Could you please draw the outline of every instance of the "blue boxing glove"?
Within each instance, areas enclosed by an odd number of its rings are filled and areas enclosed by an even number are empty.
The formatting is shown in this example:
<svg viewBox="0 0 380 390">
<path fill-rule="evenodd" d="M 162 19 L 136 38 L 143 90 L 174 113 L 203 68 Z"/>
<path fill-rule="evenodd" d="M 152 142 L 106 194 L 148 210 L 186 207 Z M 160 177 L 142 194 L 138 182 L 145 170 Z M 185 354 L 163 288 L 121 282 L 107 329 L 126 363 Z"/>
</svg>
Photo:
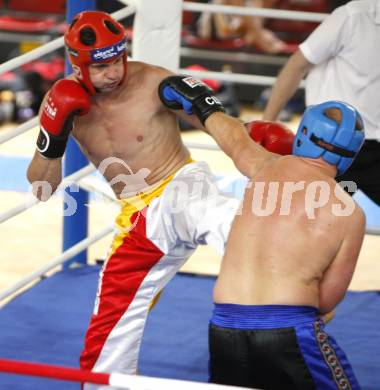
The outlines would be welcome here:
<svg viewBox="0 0 380 390">
<path fill-rule="evenodd" d="M 205 84 L 201 81 L 189 76 L 169 76 L 162 81 L 159 86 L 158 91 L 159 96 L 162 102 L 167 108 L 177 110 L 183 109 L 188 115 L 195 114 L 203 124 L 209 116 L 215 112 L 226 112 L 220 101 L 213 95 L 213 91 Z"/>
</svg>

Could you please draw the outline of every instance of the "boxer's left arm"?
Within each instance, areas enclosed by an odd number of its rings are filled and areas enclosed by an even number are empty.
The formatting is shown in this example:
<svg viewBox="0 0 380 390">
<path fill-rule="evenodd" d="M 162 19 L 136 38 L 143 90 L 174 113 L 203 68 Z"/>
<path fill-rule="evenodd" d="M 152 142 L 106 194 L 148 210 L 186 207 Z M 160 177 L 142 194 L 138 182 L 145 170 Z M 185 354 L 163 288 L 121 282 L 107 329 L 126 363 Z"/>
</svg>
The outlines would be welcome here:
<svg viewBox="0 0 380 390">
<path fill-rule="evenodd" d="M 190 76 L 176 75 L 171 75 L 162 80 L 158 88 L 158 93 L 161 100 L 165 107 L 174 110 L 182 110 L 189 116 L 194 116 L 199 119 L 200 127 L 206 130 L 204 124 L 206 119 L 215 112 L 224 112 L 225 110 L 222 104 L 214 95 L 213 91 L 205 84 L 201 81 Z"/>
<path fill-rule="evenodd" d="M 223 113 L 217 112 L 210 116 L 205 123 L 207 132 L 213 137 L 224 152 L 233 159 L 234 163 L 241 172 L 251 179 L 261 167 L 270 160 L 277 158 L 281 155 L 287 155 L 292 154 L 294 135 L 291 130 L 280 123 L 264 121 L 254 121 L 243 125 L 241 121 Z"/>
<path fill-rule="evenodd" d="M 212 90 L 202 82 L 192 77 L 182 76 L 169 76 L 162 80 L 159 86 L 158 92 L 161 100 L 165 107 L 174 110 L 184 110 L 186 114 L 197 118 L 202 125 L 201 128 L 212 136 L 220 147 L 233 161 L 239 170 L 246 176 L 251 177 L 261 164 L 276 155 L 267 152 L 260 146 L 251 142 L 250 138 L 242 122 L 225 114 L 223 106 L 213 94 Z"/>
<path fill-rule="evenodd" d="M 218 112 L 208 117 L 205 123 L 207 131 L 215 140 L 220 147 L 233 161 L 237 168 L 241 173 L 249 178 L 253 178 L 258 171 L 269 161 L 280 156 L 268 151 L 258 143 L 253 142 L 244 125 L 242 122 L 222 112 Z"/>
<path fill-rule="evenodd" d="M 325 314 L 333 310 L 339 302 L 343 299 L 352 278 L 360 251 L 365 233 L 365 216 L 361 209 L 357 206 L 355 210 L 348 220 L 344 219 L 344 225 L 346 234 L 334 259 L 329 266 L 324 272 L 319 288 L 319 310 L 321 314 Z"/>
</svg>

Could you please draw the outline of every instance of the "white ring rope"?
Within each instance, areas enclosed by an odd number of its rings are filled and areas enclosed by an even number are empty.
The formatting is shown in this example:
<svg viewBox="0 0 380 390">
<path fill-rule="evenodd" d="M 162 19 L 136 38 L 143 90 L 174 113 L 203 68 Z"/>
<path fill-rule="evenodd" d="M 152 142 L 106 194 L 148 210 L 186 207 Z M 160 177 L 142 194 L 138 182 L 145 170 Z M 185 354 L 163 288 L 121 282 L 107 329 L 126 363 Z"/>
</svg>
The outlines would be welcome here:
<svg viewBox="0 0 380 390">
<path fill-rule="evenodd" d="M 104 181 L 102 181 L 97 178 L 91 176 L 87 176 L 77 181 L 77 185 L 84 190 L 90 193 L 93 192 L 98 194 L 102 196 L 107 200 L 113 203 L 120 205 L 119 201 L 116 197 L 109 184 Z"/>
<path fill-rule="evenodd" d="M 100 385 L 102 389 L 109 386 L 116 387 L 119 389 L 140 390 L 151 390 L 156 389 L 175 390 L 179 389 L 184 390 L 231 390 L 235 389 L 248 390 L 248 388 L 198 382 L 174 379 L 158 378 L 135 375 L 115 373 L 98 372 L 69 367 L 25 361 L 5 359 L 0 359 L 0 373 L 8 373 L 40 377 L 52 379 Z"/>
<path fill-rule="evenodd" d="M 179 69 L 180 72 L 188 75 L 198 77 L 202 79 L 209 79 L 225 81 L 245 84 L 262 85 L 273 85 L 276 80 L 276 77 L 255 75 L 242 74 L 229 72 L 205 71 L 199 71 L 184 69 Z M 304 87 L 305 84 L 303 80 L 300 84 L 300 87 Z"/>
<path fill-rule="evenodd" d="M 37 203 L 41 202 L 35 196 L 26 202 L 24 202 L 8 210 L 0 215 L 0 224 L 11 218 L 27 210 Z M 64 178 L 61 183 L 57 189 L 57 191 L 65 188 L 71 184 L 76 182 L 83 177 L 95 171 L 96 169 L 91 163 L 83 168 Z"/>
<path fill-rule="evenodd" d="M 367 226 L 365 232 L 367 234 L 371 235 L 375 235 L 379 236 L 380 234 L 380 228 L 375 226 Z"/>
<path fill-rule="evenodd" d="M 200 143 L 188 142 L 186 142 L 184 143 L 186 147 L 191 148 L 203 150 L 221 151 L 220 147 L 217 145 L 208 144 Z"/>
<path fill-rule="evenodd" d="M 158 378 L 136 375 L 132 375 L 113 373 L 110 378 L 109 385 L 117 388 L 133 390 L 151 390 L 155 389 L 176 390 L 246 390 L 250 390 L 247 388 L 238 387 L 232 386 L 215 384 L 190 381 L 186 381 L 175 379 Z"/>
<path fill-rule="evenodd" d="M 84 239 L 68 249 L 59 256 L 49 262 L 41 268 L 28 276 L 22 279 L 11 287 L 5 290 L 0 293 L 0 301 L 6 298 L 15 293 L 21 289 L 35 280 L 41 277 L 49 271 L 61 264 L 70 259 L 87 248 L 94 243 L 101 239 L 114 230 L 114 225 L 107 227 L 90 237 Z"/>
<path fill-rule="evenodd" d="M 264 9 L 250 6 L 250 7 L 233 6 L 212 4 L 207 4 L 191 2 L 183 2 L 183 10 L 195 12 L 202 12 L 219 13 L 231 15 L 257 16 L 274 18 L 277 19 L 282 19 L 297 20 L 319 22 L 323 21 L 329 14 L 324 13 L 308 12 L 288 10 Z"/>
<path fill-rule="evenodd" d="M 16 127 L 11 130 L 8 131 L 3 134 L 0 134 L 0 145 L 10 140 L 11 139 L 16 137 L 30 130 L 35 127 L 39 125 L 39 120 L 37 116 L 36 116 L 31 119 Z"/>
<path fill-rule="evenodd" d="M 221 61 L 224 63 L 238 62 L 239 63 L 274 65 L 280 66 L 284 66 L 288 59 L 288 56 L 280 55 L 282 56 L 267 54 L 269 53 L 258 53 L 243 52 L 225 49 L 223 50 L 212 50 L 212 48 L 196 48 L 192 46 L 187 47 L 180 47 L 180 56 L 183 57 L 193 59 L 193 58 L 197 59 L 214 60 Z"/>
<path fill-rule="evenodd" d="M 64 37 L 60 37 L 44 45 L 8 61 L 0 65 L 0 74 L 1 74 L 14 69 L 26 63 L 36 59 L 42 56 L 60 48 L 64 45 Z M 135 13 L 137 8 L 134 0 L 126 1 L 129 6 L 122 9 L 112 14 L 113 17 L 118 20 L 122 19 Z"/>
<path fill-rule="evenodd" d="M 12 59 L 0 65 L 0 74 L 13 70 L 26 63 L 34 60 L 40 57 L 53 51 L 58 49 L 63 46 L 64 41 L 63 40 L 63 36 L 54 40 L 28 52 Z"/>
</svg>

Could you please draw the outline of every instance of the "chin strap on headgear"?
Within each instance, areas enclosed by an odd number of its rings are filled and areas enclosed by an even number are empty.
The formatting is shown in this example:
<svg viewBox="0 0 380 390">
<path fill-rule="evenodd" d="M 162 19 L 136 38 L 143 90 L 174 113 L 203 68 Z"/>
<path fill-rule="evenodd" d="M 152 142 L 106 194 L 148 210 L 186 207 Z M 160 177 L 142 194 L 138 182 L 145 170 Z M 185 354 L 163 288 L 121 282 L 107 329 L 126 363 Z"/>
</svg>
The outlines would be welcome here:
<svg viewBox="0 0 380 390">
<path fill-rule="evenodd" d="M 91 81 L 88 68 L 90 64 L 109 62 L 114 60 L 121 55 L 124 57 L 124 77 L 126 76 L 127 58 L 127 51 L 126 32 L 123 26 L 115 20 L 107 13 L 98 11 L 84 11 L 75 16 L 64 37 L 66 47 L 75 76 L 82 85 L 87 89 L 90 94 L 95 95 L 96 91 Z"/>
<path fill-rule="evenodd" d="M 363 121 L 358 111 L 353 107 L 346 103 L 338 101 L 330 101 L 323 103 L 310 106 L 305 111 L 295 137 L 293 145 L 293 155 L 311 158 L 317 158 L 322 157 L 327 163 L 337 166 L 337 175 L 342 175 L 350 166 L 364 143 L 364 128 Z M 330 109 L 336 109 L 340 111 L 340 120 L 335 120 L 325 113 Z"/>
</svg>

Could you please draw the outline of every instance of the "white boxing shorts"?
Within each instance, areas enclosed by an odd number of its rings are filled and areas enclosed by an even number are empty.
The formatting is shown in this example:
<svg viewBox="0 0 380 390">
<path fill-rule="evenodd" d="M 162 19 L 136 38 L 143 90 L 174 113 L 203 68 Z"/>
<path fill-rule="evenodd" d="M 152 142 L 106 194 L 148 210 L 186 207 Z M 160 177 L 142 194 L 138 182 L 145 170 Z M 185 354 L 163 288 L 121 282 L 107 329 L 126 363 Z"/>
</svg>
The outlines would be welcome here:
<svg viewBox="0 0 380 390">
<path fill-rule="evenodd" d="M 135 374 L 137 369 L 140 345 L 149 308 L 154 299 L 200 244 L 211 245 L 223 254 L 231 223 L 240 204 L 240 200 L 226 194 L 221 193 L 207 164 L 203 162 L 190 162 L 153 189 L 123 201 L 121 212 L 116 220 L 118 230 L 113 242 L 110 254 L 100 274 L 97 296 L 94 312 L 86 335 L 84 348 L 80 358 L 81 368 L 98 372 L 117 372 L 127 374 Z M 83 389 L 89 390 L 100 389 L 101 386 L 86 384 Z"/>
</svg>

